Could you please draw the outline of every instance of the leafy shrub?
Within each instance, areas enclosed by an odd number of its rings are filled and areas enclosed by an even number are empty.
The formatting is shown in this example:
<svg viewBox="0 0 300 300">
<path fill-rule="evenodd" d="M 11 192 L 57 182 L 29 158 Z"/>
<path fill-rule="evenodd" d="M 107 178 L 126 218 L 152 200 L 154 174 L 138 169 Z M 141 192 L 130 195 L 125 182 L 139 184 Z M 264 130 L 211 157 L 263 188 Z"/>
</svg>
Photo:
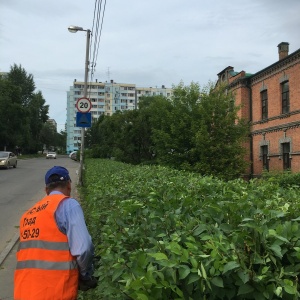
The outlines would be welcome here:
<svg viewBox="0 0 300 300">
<path fill-rule="evenodd" d="M 294 173 L 287 171 L 283 172 L 264 172 L 262 176 L 263 179 L 266 180 L 270 181 L 274 183 L 278 183 L 280 186 L 285 188 L 292 187 L 300 187 L 300 173 Z"/>
<path fill-rule="evenodd" d="M 294 188 L 283 189 L 277 182 L 257 180 L 246 182 L 239 180 L 226 182 L 210 177 L 202 177 L 198 175 L 157 166 L 132 166 L 113 161 L 87 159 L 86 163 L 84 199 L 83 204 L 89 229 L 96 245 L 96 255 L 100 257 L 96 267 L 96 273 L 99 277 L 100 283 L 96 289 L 83 295 L 84 299 L 135 299 L 139 300 L 182 299 L 298 299 L 299 295 L 298 281 L 300 266 L 299 190 Z"/>
</svg>

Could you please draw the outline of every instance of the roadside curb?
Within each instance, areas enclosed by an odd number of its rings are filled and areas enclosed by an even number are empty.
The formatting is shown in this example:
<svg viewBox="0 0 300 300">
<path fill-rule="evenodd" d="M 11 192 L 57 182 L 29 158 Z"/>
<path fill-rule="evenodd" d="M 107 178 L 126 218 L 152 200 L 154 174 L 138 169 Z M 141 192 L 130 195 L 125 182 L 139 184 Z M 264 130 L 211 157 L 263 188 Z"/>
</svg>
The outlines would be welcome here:
<svg viewBox="0 0 300 300">
<path fill-rule="evenodd" d="M 0 254 L 0 266 L 2 265 L 8 255 L 19 240 L 19 230 L 17 230 L 15 234 L 8 244 L 6 246 L 2 252 Z"/>
</svg>

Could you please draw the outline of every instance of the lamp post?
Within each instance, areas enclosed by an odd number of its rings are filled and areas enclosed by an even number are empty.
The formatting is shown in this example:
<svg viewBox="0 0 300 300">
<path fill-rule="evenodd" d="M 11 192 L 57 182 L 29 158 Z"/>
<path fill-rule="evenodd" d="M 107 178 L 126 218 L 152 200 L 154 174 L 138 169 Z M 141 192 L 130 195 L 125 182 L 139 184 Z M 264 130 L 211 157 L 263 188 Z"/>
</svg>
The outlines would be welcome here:
<svg viewBox="0 0 300 300">
<path fill-rule="evenodd" d="M 71 33 L 75 33 L 78 31 L 87 31 L 86 48 L 85 68 L 84 85 L 84 96 L 86 99 L 87 95 L 87 86 L 89 67 L 89 48 L 90 40 L 91 30 L 87 29 L 86 30 L 81 27 L 75 26 L 69 26 L 68 29 Z M 79 178 L 78 181 L 79 185 L 83 185 L 82 175 L 83 171 L 84 148 L 85 130 L 83 126 L 81 129 L 81 139 L 80 158 Z"/>
</svg>

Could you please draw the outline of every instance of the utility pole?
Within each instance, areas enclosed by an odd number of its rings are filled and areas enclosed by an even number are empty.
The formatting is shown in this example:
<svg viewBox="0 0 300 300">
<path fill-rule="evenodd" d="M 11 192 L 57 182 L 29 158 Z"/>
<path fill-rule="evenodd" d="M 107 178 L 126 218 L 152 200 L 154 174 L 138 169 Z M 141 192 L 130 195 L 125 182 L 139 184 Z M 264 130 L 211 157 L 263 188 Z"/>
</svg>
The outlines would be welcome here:
<svg viewBox="0 0 300 300">
<path fill-rule="evenodd" d="M 86 31 L 87 35 L 86 42 L 86 50 L 85 65 L 84 86 L 84 97 L 87 98 L 87 85 L 88 81 L 89 63 L 89 54 L 90 40 L 91 30 L 87 29 L 88 30 L 84 30 L 82 27 L 74 26 L 69 26 L 68 29 L 70 32 L 75 33 L 78 31 Z M 80 163 L 78 184 L 82 186 L 83 184 L 83 171 L 84 151 L 85 130 L 84 126 L 81 129 L 81 138 L 80 159 Z"/>
</svg>

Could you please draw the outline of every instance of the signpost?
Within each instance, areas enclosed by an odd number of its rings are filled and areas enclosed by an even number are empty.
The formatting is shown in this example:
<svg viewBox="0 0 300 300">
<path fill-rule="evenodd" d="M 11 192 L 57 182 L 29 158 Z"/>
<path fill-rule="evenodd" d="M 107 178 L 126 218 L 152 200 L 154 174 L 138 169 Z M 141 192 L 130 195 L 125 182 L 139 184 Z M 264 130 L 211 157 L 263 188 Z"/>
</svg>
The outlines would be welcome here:
<svg viewBox="0 0 300 300">
<path fill-rule="evenodd" d="M 79 182 L 80 185 L 83 185 L 82 179 L 83 165 L 83 160 L 85 129 L 87 127 L 91 127 L 91 121 L 92 119 L 90 111 L 92 107 L 91 101 L 87 98 L 86 97 L 82 97 L 77 100 L 76 105 L 75 105 L 77 110 L 76 115 L 76 127 L 81 127 L 81 142 L 80 161 Z"/>
<path fill-rule="evenodd" d="M 76 107 L 79 112 L 84 113 L 88 113 L 91 109 L 92 105 L 90 100 L 88 98 L 84 97 L 80 98 L 79 98 L 76 103 Z"/>
</svg>

